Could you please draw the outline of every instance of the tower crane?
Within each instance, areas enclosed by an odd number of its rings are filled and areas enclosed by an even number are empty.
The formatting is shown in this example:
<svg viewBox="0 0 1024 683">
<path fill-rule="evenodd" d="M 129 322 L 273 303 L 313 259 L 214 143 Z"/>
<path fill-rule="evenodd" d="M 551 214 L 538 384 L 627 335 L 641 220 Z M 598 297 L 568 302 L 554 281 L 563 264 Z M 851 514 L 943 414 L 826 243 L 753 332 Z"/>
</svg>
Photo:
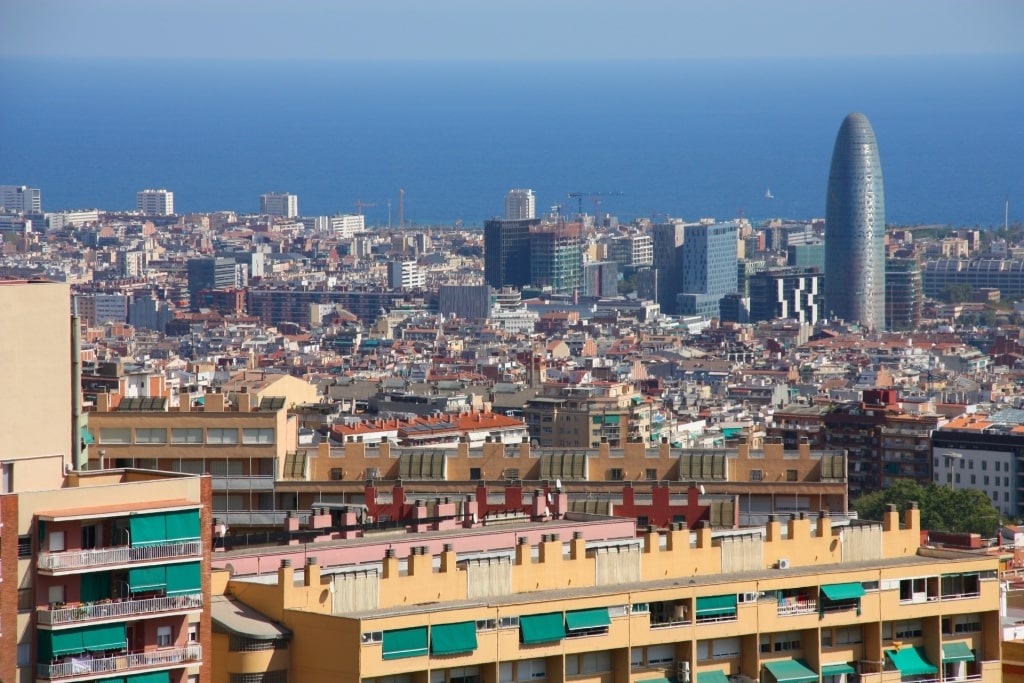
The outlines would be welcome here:
<svg viewBox="0 0 1024 683">
<path fill-rule="evenodd" d="M 375 207 L 378 205 L 375 203 L 366 203 L 361 201 L 361 199 L 357 199 L 354 203 L 358 215 L 363 215 L 363 208 L 371 207 Z"/>
<path fill-rule="evenodd" d="M 583 212 L 582 210 L 583 198 L 588 197 L 595 198 L 605 196 L 620 196 L 624 193 L 615 191 L 610 192 L 582 191 L 580 192 L 571 192 L 567 193 L 567 197 L 571 199 L 576 199 L 578 203 L 578 212 L 581 216 Z"/>
</svg>

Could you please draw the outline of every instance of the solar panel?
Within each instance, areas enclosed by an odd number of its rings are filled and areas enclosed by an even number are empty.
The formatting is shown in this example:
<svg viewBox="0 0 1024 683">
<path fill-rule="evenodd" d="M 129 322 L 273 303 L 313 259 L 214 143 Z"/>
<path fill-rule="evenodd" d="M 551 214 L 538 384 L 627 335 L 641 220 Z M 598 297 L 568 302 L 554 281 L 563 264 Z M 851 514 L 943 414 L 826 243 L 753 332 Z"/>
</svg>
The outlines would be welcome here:
<svg viewBox="0 0 1024 683">
<path fill-rule="evenodd" d="M 279 397 L 265 396 L 260 400 L 259 410 L 264 411 L 262 410 L 274 411 L 282 409 L 285 404 L 285 397 Z"/>
</svg>

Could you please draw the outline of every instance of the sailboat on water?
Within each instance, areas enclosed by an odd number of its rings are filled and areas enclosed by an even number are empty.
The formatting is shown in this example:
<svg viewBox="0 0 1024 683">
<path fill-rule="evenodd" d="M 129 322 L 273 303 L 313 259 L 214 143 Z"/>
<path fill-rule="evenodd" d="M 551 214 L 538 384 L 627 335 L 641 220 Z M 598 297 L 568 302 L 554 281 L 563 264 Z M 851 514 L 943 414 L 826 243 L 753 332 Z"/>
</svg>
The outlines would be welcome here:
<svg viewBox="0 0 1024 683">
<path fill-rule="evenodd" d="M 765 194 L 765 199 L 774 199 L 774 196 L 771 191 L 770 188 L 767 188 Z"/>
</svg>

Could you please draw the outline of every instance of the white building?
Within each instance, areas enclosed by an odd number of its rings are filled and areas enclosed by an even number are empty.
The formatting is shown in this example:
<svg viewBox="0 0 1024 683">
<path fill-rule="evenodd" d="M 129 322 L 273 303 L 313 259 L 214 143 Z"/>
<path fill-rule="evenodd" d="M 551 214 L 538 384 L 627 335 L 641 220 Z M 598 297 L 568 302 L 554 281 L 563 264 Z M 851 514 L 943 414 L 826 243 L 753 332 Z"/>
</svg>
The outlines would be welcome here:
<svg viewBox="0 0 1024 683">
<path fill-rule="evenodd" d="M 75 300 L 79 316 L 90 326 L 101 325 L 108 322 L 116 322 L 123 323 L 127 321 L 128 313 L 128 297 L 123 294 L 97 293 L 76 295 Z"/>
<path fill-rule="evenodd" d="M 298 200 L 297 195 L 286 193 L 276 193 L 273 192 L 260 195 L 260 214 L 279 217 L 293 218 L 298 216 Z"/>
<path fill-rule="evenodd" d="M 146 189 L 137 193 L 136 210 L 147 216 L 162 215 L 174 215 L 174 197 L 173 192 L 163 189 Z"/>
<path fill-rule="evenodd" d="M 393 289 L 413 289 L 425 287 L 425 274 L 422 268 L 419 267 L 415 261 L 394 261 L 389 263 L 389 277 L 388 279 L 389 287 Z"/>
<path fill-rule="evenodd" d="M 533 219 L 536 213 L 535 208 L 535 196 L 532 189 L 512 189 L 505 195 L 505 219 L 510 220 Z"/>
<path fill-rule="evenodd" d="M 41 213 L 41 191 L 37 188 L 31 188 L 24 186 L 0 185 L 0 209 L 15 213 Z"/>
</svg>

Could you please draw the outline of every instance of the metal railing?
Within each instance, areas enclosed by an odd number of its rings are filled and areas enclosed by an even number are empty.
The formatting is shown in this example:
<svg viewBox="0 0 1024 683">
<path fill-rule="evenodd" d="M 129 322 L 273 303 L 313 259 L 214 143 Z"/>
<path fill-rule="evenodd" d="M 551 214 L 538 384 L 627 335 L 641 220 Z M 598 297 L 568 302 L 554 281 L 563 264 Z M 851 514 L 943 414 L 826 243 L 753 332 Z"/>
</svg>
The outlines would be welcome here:
<svg viewBox="0 0 1024 683">
<path fill-rule="evenodd" d="M 201 609 L 203 605 L 202 593 L 180 595 L 156 598 L 97 603 L 67 607 L 40 609 L 38 613 L 39 623 L 43 625 L 61 625 L 97 619 L 120 618 L 187 609 Z"/>
<path fill-rule="evenodd" d="M 222 511 L 214 510 L 213 516 L 221 520 L 230 527 L 257 526 L 282 526 L 290 511 L 278 510 L 234 510 Z M 291 511 L 303 525 L 308 524 L 311 511 L 306 510 Z"/>
<path fill-rule="evenodd" d="M 212 490 L 217 491 L 270 491 L 274 489 L 275 479 L 274 475 L 216 475 L 211 477 Z"/>
<path fill-rule="evenodd" d="M 68 661 L 51 664 L 39 664 L 37 670 L 38 677 L 52 680 L 57 679 L 132 670 L 141 668 L 169 666 L 192 663 L 202 660 L 202 647 L 194 643 L 184 647 L 167 648 L 148 652 L 125 654 L 99 658 L 72 658 Z"/>
<path fill-rule="evenodd" d="M 804 600 L 802 601 L 786 603 L 780 602 L 777 608 L 777 615 L 782 616 L 797 615 L 813 613 L 817 611 L 817 600 Z"/>
<path fill-rule="evenodd" d="M 178 543 L 140 547 L 125 546 L 60 552 L 43 552 L 38 556 L 37 565 L 40 570 L 68 570 L 89 568 L 107 565 L 114 565 L 155 560 L 189 557 L 200 557 L 202 553 L 202 542 L 197 540 Z"/>
</svg>

